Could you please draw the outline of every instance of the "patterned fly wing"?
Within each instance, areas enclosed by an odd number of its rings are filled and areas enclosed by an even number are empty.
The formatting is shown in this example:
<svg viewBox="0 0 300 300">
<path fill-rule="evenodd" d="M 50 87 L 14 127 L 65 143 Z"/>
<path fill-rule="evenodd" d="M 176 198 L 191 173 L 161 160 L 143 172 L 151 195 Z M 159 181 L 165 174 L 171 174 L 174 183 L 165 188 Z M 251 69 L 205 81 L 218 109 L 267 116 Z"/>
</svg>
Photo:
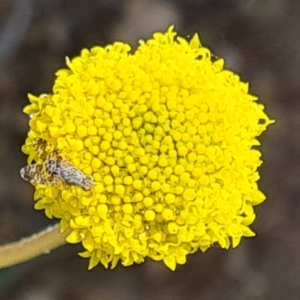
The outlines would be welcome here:
<svg viewBox="0 0 300 300">
<path fill-rule="evenodd" d="M 48 144 L 46 140 L 39 138 L 37 138 L 33 140 L 33 148 L 37 155 L 39 159 L 43 160 L 44 162 L 47 158 L 47 157 L 51 151 L 47 150 L 47 148 Z"/>
<path fill-rule="evenodd" d="M 22 168 L 21 167 L 20 174 L 21 178 L 31 183 L 32 184 L 40 184 L 52 186 L 61 186 L 66 185 L 66 182 L 60 178 L 59 177 L 51 176 L 49 173 L 45 172 L 45 170 L 41 164 L 31 164 L 33 165 L 28 165 Z"/>
<path fill-rule="evenodd" d="M 72 185 L 80 187 L 85 190 L 89 190 L 94 187 L 94 183 L 91 177 L 84 174 L 80 169 L 76 167 L 68 160 L 62 156 L 61 152 L 57 149 L 54 149 L 52 157 L 49 157 L 45 163 L 45 166 L 48 173 L 52 175 L 64 179 L 67 185 Z"/>
<path fill-rule="evenodd" d="M 68 161 L 64 159 L 62 159 L 58 161 L 57 168 L 56 170 L 59 177 L 63 178 L 66 182 L 67 184 L 76 186 L 80 187 L 84 190 L 89 190 L 93 188 L 95 184 L 93 181 L 92 177 L 84 174 L 81 170 L 77 168 L 72 164 Z"/>
<path fill-rule="evenodd" d="M 27 166 L 23 167 L 20 172 L 21 177 L 25 180 L 33 184 L 42 184 L 52 186 L 56 186 L 71 185 L 79 187 L 85 190 L 89 190 L 93 188 L 95 184 L 90 176 L 85 175 L 84 173 L 65 158 L 63 157 L 58 149 L 56 149 L 53 151 L 47 151 L 47 146 L 49 146 L 45 140 L 41 139 L 36 139 L 34 142 L 34 148 L 37 155 L 42 162 L 38 164 L 34 164 Z"/>
</svg>

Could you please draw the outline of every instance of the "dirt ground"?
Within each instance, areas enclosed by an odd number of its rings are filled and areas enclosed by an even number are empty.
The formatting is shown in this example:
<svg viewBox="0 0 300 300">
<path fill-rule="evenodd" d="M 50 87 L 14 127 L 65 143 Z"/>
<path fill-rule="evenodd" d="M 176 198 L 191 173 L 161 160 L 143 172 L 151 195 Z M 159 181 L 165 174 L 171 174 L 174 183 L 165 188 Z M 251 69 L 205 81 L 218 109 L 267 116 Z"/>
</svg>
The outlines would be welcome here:
<svg viewBox="0 0 300 300">
<path fill-rule="evenodd" d="M 29 235 L 55 222 L 47 219 L 42 212 L 33 210 L 33 188 L 19 177 L 19 170 L 27 161 L 20 149 L 28 129 L 28 117 L 22 113 L 22 109 L 27 103 L 27 93 L 39 94 L 51 92 L 55 71 L 64 66 L 66 56 L 72 57 L 78 54 L 82 48 L 97 45 L 105 45 L 116 40 L 126 41 L 135 47 L 139 39 L 150 37 L 153 31 L 164 30 L 171 24 L 175 24 L 177 30 L 182 36 L 199 32 L 203 43 L 209 46 L 216 55 L 226 59 L 226 67 L 240 74 L 242 79 L 251 83 L 251 92 L 259 96 L 268 113 L 276 122 L 261 138 L 264 163 L 260 170 L 261 177 L 260 186 L 269 199 L 265 203 L 256 208 L 257 218 L 252 227 L 257 234 L 255 238 L 244 239 L 238 249 L 226 251 L 214 247 L 204 254 L 200 253 L 189 256 L 187 264 L 178 268 L 176 272 L 171 272 L 160 263 L 150 261 L 127 268 L 120 266 L 113 270 L 106 270 L 100 266 L 91 271 L 87 271 L 87 261 L 77 256 L 80 246 L 67 245 L 49 254 L 20 265 L 0 271 L 0 299 L 19 300 L 54 299 L 65 300 L 94 299 L 117 300 L 153 299 L 160 300 L 252 300 L 256 299 L 289 300 L 300 300 L 300 65 L 300 2 L 281 0 L 250 0 L 246 1 L 230 0 L 160 0 L 76 0 L 0 0 L 0 243 L 4 244 Z"/>
</svg>

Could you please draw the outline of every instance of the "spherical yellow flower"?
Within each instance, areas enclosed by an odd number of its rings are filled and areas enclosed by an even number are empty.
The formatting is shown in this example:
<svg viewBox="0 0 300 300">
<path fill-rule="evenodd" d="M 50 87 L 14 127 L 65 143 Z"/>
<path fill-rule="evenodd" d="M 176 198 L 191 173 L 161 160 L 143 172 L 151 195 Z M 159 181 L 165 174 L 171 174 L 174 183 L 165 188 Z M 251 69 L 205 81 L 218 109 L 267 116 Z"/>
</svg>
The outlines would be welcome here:
<svg viewBox="0 0 300 300">
<path fill-rule="evenodd" d="M 37 138 L 44 139 L 52 150 L 56 149 L 71 162 L 74 167 L 93 180 L 94 186 L 87 190 L 67 182 L 61 185 L 46 181 L 35 181 L 35 209 L 43 209 L 48 217 L 60 218 L 61 230 L 72 229 L 67 239 L 69 243 L 81 242 L 85 250 L 81 256 L 90 258 L 89 269 L 100 263 L 113 269 L 119 261 L 125 266 L 143 262 L 146 257 L 163 262 L 171 269 L 186 262 L 186 256 L 199 250 L 204 251 L 214 244 L 226 249 L 237 246 L 243 236 L 255 236 L 249 226 L 255 219 L 254 206 L 264 201 L 265 197 L 259 189 L 257 183 L 259 176 L 257 169 L 261 164 L 261 154 L 254 146 L 260 145 L 256 139 L 272 122 L 264 112 L 264 106 L 256 102 L 257 98 L 248 93 L 248 84 L 241 82 L 238 75 L 223 68 L 224 60 L 211 57 L 211 52 L 201 45 L 197 33 L 189 41 L 176 35 L 172 25 L 166 33 L 155 33 L 153 38 L 145 42 L 141 41 L 137 50 L 131 54 L 129 45 L 119 42 L 112 45 L 83 50 L 80 56 L 67 61 L 68 69 L 58 70 L 52 93 L 38 96 L 28 95 L 31 102 L 23 111 L 30 115 L 28 138 L 22 150 L 29 155 L 29 162 L 43 163 L 46 158 L 38 156 L 33 142 Z"/>
</svg>

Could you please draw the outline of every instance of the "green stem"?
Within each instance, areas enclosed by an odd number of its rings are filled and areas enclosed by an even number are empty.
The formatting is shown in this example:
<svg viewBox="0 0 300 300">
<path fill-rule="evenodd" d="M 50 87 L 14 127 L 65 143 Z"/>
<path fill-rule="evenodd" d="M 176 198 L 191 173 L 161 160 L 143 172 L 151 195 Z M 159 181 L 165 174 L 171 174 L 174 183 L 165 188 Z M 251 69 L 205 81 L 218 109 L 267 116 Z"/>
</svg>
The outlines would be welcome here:
<svg viewBox="0 0 300 300">
<path fill-rule="evenodd" d="M 33 235 L 32 236 L 10 244 L 0 246 L 0 269 L 15 265 L 29 260 L 39 256 L 43 254 L 47 254 L 51 251 L 65 244 L 66 244 L 65 238 L 69 233 L 68 231 L 64 233 L 60 233 L 58 224 L 47 228 L 41 232 Z"/>
</svg>

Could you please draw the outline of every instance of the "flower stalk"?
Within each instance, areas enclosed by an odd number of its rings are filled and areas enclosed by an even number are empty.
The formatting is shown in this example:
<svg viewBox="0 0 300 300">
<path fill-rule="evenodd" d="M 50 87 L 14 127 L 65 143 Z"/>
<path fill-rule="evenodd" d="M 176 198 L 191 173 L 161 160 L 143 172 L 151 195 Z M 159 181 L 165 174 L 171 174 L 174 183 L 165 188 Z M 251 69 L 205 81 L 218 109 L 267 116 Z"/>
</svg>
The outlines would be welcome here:
<svg viewBox="0 0 300 300">
<path fill-rule="evenodd" d="M 29 237 L 23 239 L 19 241 L 11 243 L 6 245 L 0 246 L 0 269 L 6 268 L 21 263 L 28 261 L 34 258 L 44 254 L 49 254 L 53 250 L 67 243 L 65 240 L 69 232 L 61 233 L 59 230 L 59 225 L 55 225 L 47 228 L 40 232 Z"/>
</svg>

